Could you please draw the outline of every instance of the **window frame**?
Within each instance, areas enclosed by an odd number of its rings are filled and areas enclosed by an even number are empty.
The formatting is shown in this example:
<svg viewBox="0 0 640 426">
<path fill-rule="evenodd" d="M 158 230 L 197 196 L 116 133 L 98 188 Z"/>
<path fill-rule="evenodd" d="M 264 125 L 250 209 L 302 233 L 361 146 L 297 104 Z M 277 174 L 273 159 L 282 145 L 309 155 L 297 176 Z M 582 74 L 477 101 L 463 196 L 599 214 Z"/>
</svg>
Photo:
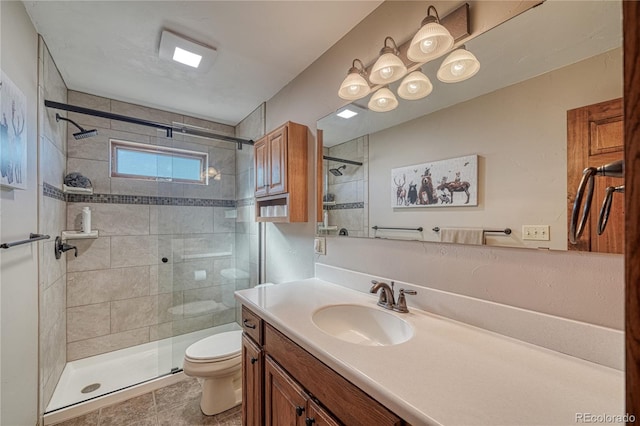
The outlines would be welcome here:
<svg viewBox="0 0 640 426">
<path fill-rule="evenodd" d="M 153 145 L 148 144 L 115 139 L 109 139 L 110 163 L 110 177 L 133 179 L 149 181 L 193 184 L 208 185 L 209 178 L 207 173 L 208 169 L 208 153 L 183 149 Z M 117 155 L 119 149 L 124 149 L 128 151 L 144 152 L 145 153 L 192 159 L 200 160 L 200 180 L 196 180 L 166 177 L 143 175 L 135 175 L 118 172 L 118 166 Z"/>
</svg>

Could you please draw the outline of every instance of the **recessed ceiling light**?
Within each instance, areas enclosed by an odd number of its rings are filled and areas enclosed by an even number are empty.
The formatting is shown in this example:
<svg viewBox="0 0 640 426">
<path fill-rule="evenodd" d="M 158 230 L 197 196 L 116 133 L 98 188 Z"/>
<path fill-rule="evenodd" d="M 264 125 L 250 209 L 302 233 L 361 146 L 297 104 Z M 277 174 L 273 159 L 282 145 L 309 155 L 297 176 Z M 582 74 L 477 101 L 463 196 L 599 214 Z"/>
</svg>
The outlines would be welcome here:
<svg viewBox="0 0 640 426">
<path fill-rule="evenodd" d="M 159 52 L 160 58 L 183 64 L 193 68 L 199 72 L 205 72 L 210 69 L 215 59 L 217 52 L 215 48 L 199 43 L 178 35 L 167 30 L 162 30 Z"/>
<path fill-rule="evenodd" d="M 197 69 L 202 59 L 202 56 L 189 51 L 183 49 L 179 47 L 175 47 L 174 55 L 173 56 L 173 60 L 192 67 Z"/>
<path fill-rule="evenodd" d="M 342 112 L 337 113 L 337 116 L 342 118 L 347 119 L 351 118 L 357 115 L 358 115 L 358 113 L 347 108 L 346 108 L 341 111 Z"/>
</svg>

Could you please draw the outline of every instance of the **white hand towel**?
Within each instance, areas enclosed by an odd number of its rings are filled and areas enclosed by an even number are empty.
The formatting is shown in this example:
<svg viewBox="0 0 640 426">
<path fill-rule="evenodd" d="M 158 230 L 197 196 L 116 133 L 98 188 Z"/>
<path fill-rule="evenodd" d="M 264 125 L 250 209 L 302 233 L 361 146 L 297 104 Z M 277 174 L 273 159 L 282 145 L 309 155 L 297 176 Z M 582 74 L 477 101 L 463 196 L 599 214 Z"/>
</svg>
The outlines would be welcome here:
<svg viewBox="0 0 640 426">
<path fill-rule="evenodd" d="M 443 242 L 474 245 L 484 245 L 484 231 L 480 228 L 440 228 L 440 241 Z"/>
</svg>

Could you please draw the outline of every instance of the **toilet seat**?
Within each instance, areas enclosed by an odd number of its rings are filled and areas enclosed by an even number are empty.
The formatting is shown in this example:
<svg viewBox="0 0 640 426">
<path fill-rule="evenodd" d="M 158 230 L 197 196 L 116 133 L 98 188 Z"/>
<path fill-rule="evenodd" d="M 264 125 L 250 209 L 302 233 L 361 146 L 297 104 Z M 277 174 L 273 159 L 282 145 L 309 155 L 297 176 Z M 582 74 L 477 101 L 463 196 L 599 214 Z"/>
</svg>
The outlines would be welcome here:
<svg viewBox="0 0 640 426">
<path fill-rule="evenodd" d="M 209 362 L 222 361 L 241 356 L 242 345 L 241 341 L 242 335 L 242 330 L 236 330 L 238 331 L 223 332 L 203 339 L 189 346 L 185 352 L 185 358 L 192 362 Z"/>
</svg>

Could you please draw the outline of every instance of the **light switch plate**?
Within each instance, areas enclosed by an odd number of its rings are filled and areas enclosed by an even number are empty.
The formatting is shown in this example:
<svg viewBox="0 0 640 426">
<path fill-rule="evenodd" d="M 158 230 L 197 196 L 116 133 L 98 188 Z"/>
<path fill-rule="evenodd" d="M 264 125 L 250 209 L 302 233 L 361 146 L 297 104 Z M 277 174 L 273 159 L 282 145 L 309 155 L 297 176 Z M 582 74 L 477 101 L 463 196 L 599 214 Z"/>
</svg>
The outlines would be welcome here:
<svg viewBox="0 0 640 426">
<path fill-rule="evenodd" d="M 326 255 L 326 239 L 323 237 L 315 237 L 314 242 L 314 250 L 315 254 L 319 254 Z"/>
<path fill-rule="evenodd" d="M 522 225 L 522 239 L 527 240 L 550 241 L 550 225 Z"/>
</svg>

